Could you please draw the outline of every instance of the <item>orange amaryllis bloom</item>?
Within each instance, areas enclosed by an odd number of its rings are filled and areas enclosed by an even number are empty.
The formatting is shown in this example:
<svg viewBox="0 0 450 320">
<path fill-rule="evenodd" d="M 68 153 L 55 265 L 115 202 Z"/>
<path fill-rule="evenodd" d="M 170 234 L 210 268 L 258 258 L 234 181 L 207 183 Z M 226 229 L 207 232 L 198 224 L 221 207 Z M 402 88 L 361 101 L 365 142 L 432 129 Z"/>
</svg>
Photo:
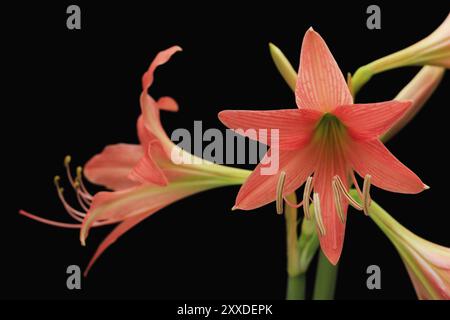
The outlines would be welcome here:
<svg viewBox="0 0 450 320">
<path fill-rule="evenodd" d="M 269 141 L 270 153 L 279 152 L 279 171 L 272 175 L 263 175 L 260 169 L 267 163 L 262 160 L 241 188 L 236 200 L 235 208 L 251 210 L 287 196 L 306 182 L 302 202 L 298 205 L 286 202 L 291 205 L 303 206 L 307 219 L 311 214 L 309 208 L 311 193 L 315 208 L 314 215 L 320 238 L 321 248 L 332 264 L 337 264 L 341 253 L 344 239 L 346 214 L 348 203 L 367 213 L 370 202 L 369 192 L 371 183 L 386 190 L 402 193 L 417 193 L 427 188 L 418 177 L 391 154 L 379 140 L 379 136 L 406 113 L 411 104 L 407 101 L 391 101 L 368 104 L 353 104 L 353 99 L 342 74 L 330 51 L 321 36 L 310 28 L 304 36 L 301 52 L 299 70 L 295 93 L 298 109 L 291 109 L 267 111 L 223 111 L 219 113 L 220 120 L 227 126 L 243 133 L 250 132 L 249 138 L 259 138 L 253 134 L 256 129 L 279 129 L 279 141 L 278 146 Z M 361 195 L 365 200 L 362 206 L 358 204 L 347 194 L 350 183 L 357 183 L 353 170 L 365 179 Z"/>
<path fill-rule="evenodd" d="M 143 77 L 143 89 L 140 99 L 142 113 L 137 122 L 137 128 L 140 144 L 119 144 L 107 146 L 102 152 L 89 160 L 85 167 L 84 174 L 93 183 L 105 186 L 116 191 L 110 192 L 104 191 L 91 195 L 87 190 L 82 180 L 82 169 L 78 167 L 76 177 L 72 176 L 69 166 L 70 156 L 66 157 L 65 164 L 69 180 L 75 191 L 82 210 L 77 210 L 68 204 L 59 185 L 59 177 L 55 178 L 58 195 L 67 211 L 78 223 L 66 223 L 49 220 L 23 211 L 19 213 L 44 223 L 64 228 L 80 228 L 80 241 L 84 245 L 89 229 L 93 227 L 119 223 L 111 233 L 103 240 L 86 269 L 86 273 L 101 254 L 124 233 L 154 213 L 176 201 L 202 191 L 228 185 L 240 185 L 248 175 L 249 171 L 214 164 L 191 155 L 173 144 L 161 125 L 159 114 L 160 110 L 177 111 L 178 105 L 172 98 L 164 97 L 156 101 L 147 92 L 153 81 L 153 75 L 156 68 L 168 61 L 173 54 L 182 49 L 176 46 L 159 53 L 156 57 Z"/>
<path fill-rule="evenodd" d="M 355 73 L 351 80 L 353 93 L 356 93 L 373 75 L 396 68 L 408 66 L 415 66 L 432 65 L 446 68 L 450 68 L 450 14 L 448 14 L 444 22 L 433 32 L 428 36 L 420 41 L 406 48 L 376 60 L 366 65 L 359 68 Z"/>
<path fill-rule="evenodd" d="M 398 251 L 411 279 L 419 300 L 450 300 L 450 248 L 444 247 L 431 242 L 419 237 L 404 227 L 377 204 L 373 203 L 369 211 L 370 216 L 379 227 L 391 241 Z M 357 198 L 356 192 L 352 192 L 352 195 Z"/>
</svg>

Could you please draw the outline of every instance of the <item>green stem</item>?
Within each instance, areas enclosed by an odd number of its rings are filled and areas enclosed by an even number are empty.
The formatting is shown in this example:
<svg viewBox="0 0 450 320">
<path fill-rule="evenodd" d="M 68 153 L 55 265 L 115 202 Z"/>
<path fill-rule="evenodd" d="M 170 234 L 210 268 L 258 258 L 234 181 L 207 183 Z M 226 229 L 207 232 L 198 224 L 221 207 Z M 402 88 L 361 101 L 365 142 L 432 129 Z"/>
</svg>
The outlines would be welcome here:
<svg viewBox="0 0 450 320">
<path fill-rule="evenodd" d="M 289 300 L 304 300 L 305 298 L 306 279 L 306 275 L 304 273 L 296 276 L 289 276 L 288 279 L 287 288 L 286 299 Z"/>
<path fill-rule="evenodd" d="M 297 218 L 297 209 L 287 205 L 285 209 L 287 257 L 287 268 L 288 278 L 286 298 L 288 300 L 303 300 L 305 296 L 305 283 L 306 279 L 304 274 L 301 269 L 297 227 L 298 223 Z M 286 197 L 290 202 L 297 203 L 297 198 L 294 192 Z"/>
<path fill-rule="evenodd" d="M 337 265 L 335 266 L 330 263 L 325 255 L 320 251 L 315 282 L 315 285 L 313 295 L 313 300 L 334 300 L 334 295 L 336 283 L 338 267 Z"/>
</svg>

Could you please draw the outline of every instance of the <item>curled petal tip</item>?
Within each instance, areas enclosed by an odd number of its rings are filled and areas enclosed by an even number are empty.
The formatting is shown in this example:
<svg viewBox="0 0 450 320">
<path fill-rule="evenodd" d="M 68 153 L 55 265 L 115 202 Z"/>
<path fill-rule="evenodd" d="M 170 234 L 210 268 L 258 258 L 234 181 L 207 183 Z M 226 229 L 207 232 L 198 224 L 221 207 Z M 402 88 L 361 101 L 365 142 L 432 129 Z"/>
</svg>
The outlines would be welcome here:
<svg viewBox="0 0 450 320">
<path fill-rule="evenodd" d="M 430 186 L 429 186 L 425 184 L 423 186 L 424 190 L 426 190 L 430 189 Z"/>
<path fill-rule="evenodd" d="M 232 207 L 231 210 L 234 211 L 238 209 L 238 207 L 236 205 Z"/>
</svg>

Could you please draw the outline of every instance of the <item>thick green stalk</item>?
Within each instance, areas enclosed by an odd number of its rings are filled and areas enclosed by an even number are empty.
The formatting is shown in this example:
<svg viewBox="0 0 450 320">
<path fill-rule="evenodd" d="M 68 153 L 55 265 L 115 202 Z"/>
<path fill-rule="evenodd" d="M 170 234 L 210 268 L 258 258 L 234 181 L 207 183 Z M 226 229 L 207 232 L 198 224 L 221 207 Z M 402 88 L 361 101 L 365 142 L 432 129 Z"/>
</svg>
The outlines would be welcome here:
<svg viewBox="0 0 450 320">
<path fill-rule="evenodd" d="M 303 273 L 296 276 L 288 276 L 287 288 L 286 299 L 289 300 L 305 300 L 306 279 L 306 275 L 307 274 Z"/>
<path fill-rule="evenodd" d="M 337 265 L 335 266 L 330 263 L 325 255 L 320 251 L 315 282 L 314 290 L 313 295 L 313 300 L 333 300 L 335 291 L 337 275 L 338 267 Z"/>
<path fill-rule="evenodd" d="M 298 236 L 297 227 L 298 223 L 297 218 L 297 208 L 286 205 L 285 212 L 287 251 L 287 266 L 288 280 L 286 298 L 288 300 L 303 300 L 305 297 L 305 283 L 306 279 L 304 274 L 301 269 L 300 258 L 300 253 L 298 243 Z M 293 203 L 297 203 L 297 199 L 295 193 L 286 196 L 287 200 Z"/>
</svg>

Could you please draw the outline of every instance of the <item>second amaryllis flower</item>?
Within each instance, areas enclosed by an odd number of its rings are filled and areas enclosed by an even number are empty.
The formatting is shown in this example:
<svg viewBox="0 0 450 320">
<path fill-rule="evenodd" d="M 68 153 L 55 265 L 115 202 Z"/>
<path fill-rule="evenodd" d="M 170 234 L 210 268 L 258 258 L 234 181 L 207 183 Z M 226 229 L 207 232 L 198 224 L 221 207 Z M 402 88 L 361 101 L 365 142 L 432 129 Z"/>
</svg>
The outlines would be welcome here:
<svg viewBox="0 0 450 320">
<path fill-rule="evenodd" d="M 249 210 L 257 208 L 274 201 L 280 196 L 285 197 L 299 188 L 306 182 L 302 203 L 289 205 L 303 206 L 306 216 L 310 217 L 309 206 L 311 199 L 315 206 L 314 215 L 316 219 L 322 251 L 334 265 L 338 262 L 342 249 L 344 238 L 346 214 L 348 204 L 366 212 L 370 203 L 369 189 L 372 184 L 389 191 L 403 193 L 417 193 L 428 188 L 415 174 L 391 154 L 379 140 L 379 136 L 400 119 L 412 104 L 408 101 L 391 101 L 368 104 L 354 104 L 352 96 L 341 72 L 326 44 L 319 34 L 311 29 L 306 32 L 301 49 L 300 64 L 295 92 L 298 109 L 290 109 L 266 111 L 222 111 L 219 115 L 220 120 L 227 126 L 233 129 L 242 129 L 245 134 L 246 129 L 279 129 L 279 145 L 271 145 L 270 153 L 279 152 L 279 169 L 277 174 L 271 175 L 260 174 L 263 164 L 259 164 L 239 191 L 235 207 L 240 209 Z M 365 201 L 362 206 L 354 202 L 348 193 L 349 185 L 353 183 L 358 186 L 354 171 L 366 180 L 360 194 Z M 252 130 L 248 138 L 255 138 Z"/>
<path fill-rule="evenodd" d="M 142 79 L 143 89 L 140 98 L 141 114 L 136 123 L 140 144 L 116 144 L 107 146 L 102 152 L 89 160 L 84 169 L 85 176 L 93 183 L 104 186 L 115 191 L 104 191 L 91 195 L 87 190 L 82 180 L 81 168 L 78 168 L 76 177 L 72 177 L 70 170 L 70 157 L 66 157 L 65 164 L 69 181 L 76 193 L 81 209 L 76 209 L 67 202 L 59 183 L 59 177 L 55 178 L 58 195 L 70 216 L 75 219 L 77 223 L 67 223 L 49 220 L 21 210 L 21 214 L 41 222 L 59 227 L 80 229 L 80 241 L 84 245 L 90 228 L 112 224 L 118 224 L 112 232 L 103 240 L 86 269 L 86 274 L 101 254 L 123 234 L 148 217 L 165 207 L 181 199 L 209 189 L 230 185 L 240 185 L 248 175 L 248 171 L 215 164 L 192 155 L 173 144 L 160 123 L 160 110 L 175 111 L 179 108 L 174 99 L 165 96 L 155 101 L 147 92 L 153 81 L 154 73 L 157 67 L 167 62 L 173 54 L 182 49 L 176 46 L 160 52 L 156 57 Z"/>
</svg>

